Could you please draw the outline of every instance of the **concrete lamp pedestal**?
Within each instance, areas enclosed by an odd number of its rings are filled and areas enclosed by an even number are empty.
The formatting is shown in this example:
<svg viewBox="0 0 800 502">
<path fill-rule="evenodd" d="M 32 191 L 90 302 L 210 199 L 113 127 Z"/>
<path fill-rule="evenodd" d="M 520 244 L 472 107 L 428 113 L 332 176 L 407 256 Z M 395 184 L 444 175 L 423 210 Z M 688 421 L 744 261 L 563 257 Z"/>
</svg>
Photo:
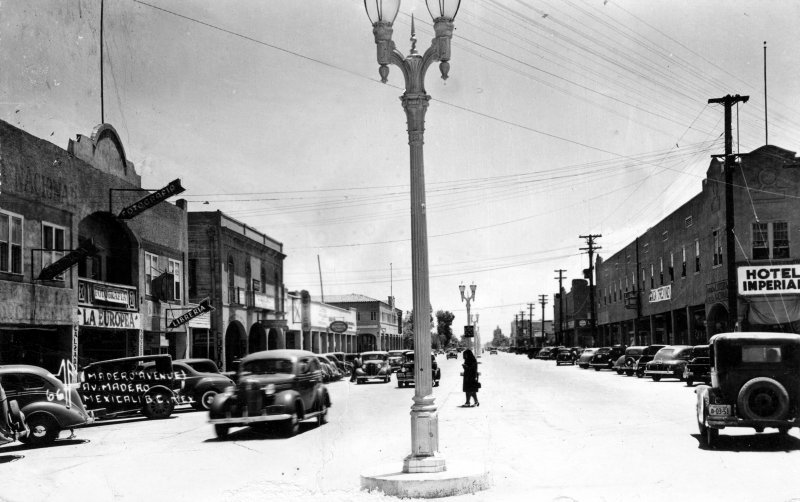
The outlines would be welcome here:
<svg viewBox="0 0 800 502">
<path fill-rule="evenodd" d="M 469 494 L 488 489 L 491 485 L 491 475 L 478 465 L 448 461 L 446 470 L 437 472 L 405 472 L 397 470 L 397 464 L 376 467 L 373 471 L 361 475 L 361 489 L 369 491 L 377 490 L 387 495 L 402 498 L 437 498 Z M 436 459 L 431 459 L 433 464 L 445 462 L 438 454 Z M 408 462 L 408 457 L 403 464 Z"/>
</svg>

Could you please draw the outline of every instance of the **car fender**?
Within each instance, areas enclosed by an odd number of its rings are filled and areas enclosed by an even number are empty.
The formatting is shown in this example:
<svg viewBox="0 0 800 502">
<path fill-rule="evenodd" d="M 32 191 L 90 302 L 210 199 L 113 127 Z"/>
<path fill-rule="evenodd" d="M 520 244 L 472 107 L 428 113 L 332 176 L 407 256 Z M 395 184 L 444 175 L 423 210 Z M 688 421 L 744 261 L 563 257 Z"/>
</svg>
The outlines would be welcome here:
<svg viewBox="0 0 800 502">
<path fill-rule="evenodd" d="M 281 406 L 289 413 L 299 408 L 298 416 L 301 420 L 305 415 L 305 407 L 304 409 L 302 398 L 298 392 L 294 390 L 287 390 L 276 394 L 274 404 L 275 405 Z"/>
<path fill-rule="evenodd" d="M 331 401 L 326 387 L 321 386 L 316 390 L 315 402 L 319 403 L 320 402 L 324 403 L 326 407 L 331 407 Z"/>
<path fill-rule="evenodd" d="M 53 419 L 62 429 L 75 426 L 86 422 L 86 420 L 77 413 L 67 409 L 61 404 L 40 401 L 29 404 L 21 409 L 25 416 L 26 423 L 33 417 L 40 415 L 46 415 Z"/>
</svg>

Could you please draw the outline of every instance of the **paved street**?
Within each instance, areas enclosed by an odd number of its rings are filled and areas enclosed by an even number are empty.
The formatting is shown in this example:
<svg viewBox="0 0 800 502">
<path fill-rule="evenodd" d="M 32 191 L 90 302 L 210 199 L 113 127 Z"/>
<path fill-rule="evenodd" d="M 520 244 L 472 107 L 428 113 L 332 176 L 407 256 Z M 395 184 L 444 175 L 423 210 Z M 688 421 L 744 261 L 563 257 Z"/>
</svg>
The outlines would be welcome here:
<svg viewBox="0 0 800 502">
<path fill-rule="evenodd" d="M 782 441 L 773 431 L 756 436 L 751 430 L 724 431 L 717 451 L 700 447 L 693 415 L 694 392 L 676 381 L 657 382 L 573 367 L 556 367 L 554 362 L 532 361 L 523 356 L 503 354 L 481 357 L 482 387 L 479 408 L 464 409 L 459 376 L 462 361 L 438 357 L 443 373 L 442 387 L 434 389 L 440 409 L 440 449 L 447 459 L 467 459 L 484 465 L 494 478 L 494 487 L 485 492 L 446 499 L 454 501 L 557 500 L 563 501 L 672 500 L 778 501 L 800 499 L 800 485 L 794 481 L 800 466 L 800 441 L 796 431 Z M 329 384 L 334 406 L 330 410 L 330 423 L 320 428 L 306 423 L 297 437 L 289 439 L 241 430 L 225 441 L 216 440 L 204 413 L 184 411 L 163 422 L 134 419 L 106 422 L 78 431 L 74 440 L 60 440 L 56 446 L 34 450 L 10 444 L 0 448 L 0 501 L 262 500 L 363 501 L 391 500 L 383 495 L 359 492 L 359 474 L 379 464 L 396 463 L 398 471 L 410 447 L 408 410 L 413 389 L 400 389 L 393 384 L 377 383 L 357 386 L 344 381 Z"/>
</svg>

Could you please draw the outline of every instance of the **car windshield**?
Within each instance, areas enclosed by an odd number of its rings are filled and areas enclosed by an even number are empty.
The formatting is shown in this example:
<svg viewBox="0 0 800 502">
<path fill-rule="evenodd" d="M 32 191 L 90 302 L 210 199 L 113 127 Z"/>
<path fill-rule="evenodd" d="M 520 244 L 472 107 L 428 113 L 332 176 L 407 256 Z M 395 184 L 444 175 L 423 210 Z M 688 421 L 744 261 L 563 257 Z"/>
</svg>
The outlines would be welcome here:
<svg viewBox="0 0 800 502">
<path fill-rule="evenodd" d="M 658 351 L 654 357 L 655 362 L 656 361 L 660 361 L 672 358 L 675 351 L 674 349 L 663 349 L 659 351 Z"/>
<path fill-rule="evenodd" d="M 591 348 L 589 349 L 585 349 L 582 354 L 589 355 L 594 354 L 597 350 L 598 349 Z"/>
<path fill-rule="evenodd" d="M 293 362 L 288 359 L 256 359 L 244 363 L 240 369 L 240 373 L 257 374 L 293 373 Z"/>
<path fill-rule="evenodd" d="M 709 357 L 709 347 L 707 346 L 698 346 L 700 347 L 695 347 L 692 349 L 691 356 L 694 357 Z"/>
<path fill-rule="evenodd" d="M 209 373 L 220 373 L 216 365 L 213 361 L 195 361 L 193 362 L 187 362 L 185 363 L 196 371 L 200 372 Z"/>
<path fill-rule="evenodd" d="M 601 354 L 610 353 L 611 349 L 609 348 L 601 348 L 596 352 L 599 354 Z"/>
<path fill-rule="evenodd" d="M 385 354 L 365 354 L 364 353 L 363 358 L 365 361 L 370 360 L 378 360 L 383 361 L 387 360 L 387 355 Z"/>
</svg>

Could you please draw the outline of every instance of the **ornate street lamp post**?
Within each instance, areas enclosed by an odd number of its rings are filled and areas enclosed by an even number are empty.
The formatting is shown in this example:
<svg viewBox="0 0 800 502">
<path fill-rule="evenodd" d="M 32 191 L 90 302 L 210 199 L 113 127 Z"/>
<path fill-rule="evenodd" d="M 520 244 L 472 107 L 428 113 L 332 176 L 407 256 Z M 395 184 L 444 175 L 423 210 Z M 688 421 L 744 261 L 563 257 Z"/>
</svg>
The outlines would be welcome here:
<svg viewBox="0 0 800 502">
<path fill-rule="evenodd" d="M 473 284 L 470 285 L 470 294 L 465 295 L 466 286 L 460 283 L 459 288 L 462 302 L 466 301 L 467 317 L 467 326 L 472 326 L 472 318 L 470 312 L 471 301 L 474 301 L 477 285 Z M 473 349 L 473 339 L 469 339 L 467 342 L 467 348 Z"/>
<path fill-rule="evenodd" d="M 373 28 L 381 81 L 386 83 L 389 72 L 388 64 L 393 64 L 401 69 L 405 82 L 405 93 L 400 97 L 407 119 L 410 153 L 412 280 L 414 319 L 414 343 L 416 374 L 411 420 L 412 451 L 404 460 L 403 472 L 409 473 L 446 471 L 445 462 L 438 452 L 438 413 L 432 393 L 431 342 L 428 312 L 430 308 L 423 152 L 424 119 L 430 98 L 424 87 L 425 73 L 432 62 L 439 61 L 442 78 L 447 79 L 449 70 L 450 46 L 455 19 L 461 0 L 425 0 L 434 22 L 435 39 L 423 55 L 417 53 L 412 17 L 412 47 L 409 55 L 405 57 L 395 47 L 392 37 L 392 26 L 399 9 L 400 0 L 364 0 L 365 7 Z"/>
</svg>

